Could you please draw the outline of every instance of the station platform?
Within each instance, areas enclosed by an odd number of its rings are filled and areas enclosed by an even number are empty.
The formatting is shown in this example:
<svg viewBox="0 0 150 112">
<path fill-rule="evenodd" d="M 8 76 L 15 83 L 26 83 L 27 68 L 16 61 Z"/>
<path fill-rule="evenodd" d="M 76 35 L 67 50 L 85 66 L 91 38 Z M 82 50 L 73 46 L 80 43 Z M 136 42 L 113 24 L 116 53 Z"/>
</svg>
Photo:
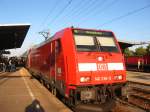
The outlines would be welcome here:
<svg viewBox="0 0 150 112">
<path fill-rule="evenodd" d="M 28 71 L 24 68 L 22 68 L 14 72 L 1 72 L 0 75 L 0 111 L 3 112 L 71 112 L 71 110 L 69 109 L 61 102 L 54 96 L 43 86 L 35 79 L 33 78 L 32 77 Z"/>
<path fill-rule="evenodd" d="M 127 71 L 127 80 L 132 82 L 136 82 L 148 85 L 150 85 L 150 73 L 139 72 Z"/>
</svg>

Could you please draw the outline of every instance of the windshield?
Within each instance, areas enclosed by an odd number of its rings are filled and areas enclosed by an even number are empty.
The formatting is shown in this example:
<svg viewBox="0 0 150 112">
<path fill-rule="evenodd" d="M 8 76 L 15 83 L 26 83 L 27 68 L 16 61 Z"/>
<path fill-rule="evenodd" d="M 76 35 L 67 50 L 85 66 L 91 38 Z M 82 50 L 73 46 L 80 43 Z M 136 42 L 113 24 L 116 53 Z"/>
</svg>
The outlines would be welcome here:
<svg viewBox="0 0 150 112">
<path fill-rule="evenodd" d="M 105 52 L 118 52 L 118 49 L 116 45 L 113 37 L 96 37 L 97 43 L 98 41 L 99 50 Z"/>
<path fill-rule="evenodd" d="M 109 36 L 105 35 L 104 36 L 102 35 L 103 36 L 97 35 L 83 35 L 75 34 L 74 36 L 76 48 L 77 48 L 77 51 L 90 51 L 105 52 L 118 52 L 118 48 L 117 47 L 113 36 L 107 35 Z"/>
<path fill-rule="evenodd" d="M 97 49 L 95 45 L 94 38 L 90 37 L 92 36 L 87 36 L 75 35 L 75 41 L 77 48 L 78 51 L 96 51 Z"/>
</svg>

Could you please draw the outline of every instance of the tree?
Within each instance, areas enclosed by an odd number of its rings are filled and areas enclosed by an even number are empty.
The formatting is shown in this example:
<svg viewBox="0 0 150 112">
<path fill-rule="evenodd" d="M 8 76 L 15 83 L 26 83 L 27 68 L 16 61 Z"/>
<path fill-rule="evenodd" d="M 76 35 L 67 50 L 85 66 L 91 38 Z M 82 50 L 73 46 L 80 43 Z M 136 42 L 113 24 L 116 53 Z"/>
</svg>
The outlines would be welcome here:
<svg viewBox="0 0 150 112">
<path fill-rule="evenodd" d="M 148 54 L 150 54 L 150 43 L 146 48 L 147 55 Z"/>
<path fill-rule="evenodd" d="M 135 49 L 135 55 L 140 56 L 146 55 L 147 53 L 146 49 L 142 47 L 139 47 Z"/>
<path fill-rule="evenodd" d="M 130 48 L 126 48 L 124 51 L 124 55 L 127 56 L 133 56 L 134 54 L 135 53 L 131 50 L 128 49 Z"/>
</svg>

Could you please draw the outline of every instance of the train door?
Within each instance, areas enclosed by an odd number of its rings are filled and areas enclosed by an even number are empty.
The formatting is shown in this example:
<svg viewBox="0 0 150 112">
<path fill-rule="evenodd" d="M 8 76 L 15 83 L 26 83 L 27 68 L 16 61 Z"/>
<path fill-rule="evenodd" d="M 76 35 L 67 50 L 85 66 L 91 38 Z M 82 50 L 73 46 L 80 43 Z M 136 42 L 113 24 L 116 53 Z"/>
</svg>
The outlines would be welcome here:
<svg viewBox="0 0 150 112">
<path fill-rule="evenodd" d="M 60 90 L 60 87 L 62 87 L 61 84 L 62 86 L 61 80 L 62 74 L 61 76 L 62 70 L 61 66 L 62 62 L 62 57 L 61 48 L 60 39 L 56 40 L 51 43 L 51 54 L 50 58 L 51 56 L 50 61 L 50 71 L 52 78 L 51 77 L 52 83 L 52 93 L 56 95 L 56 88 Z"/>
<path fill-rule="evenodd" d="M 56 62 L 55 60 L 56 64 L 55 66 L 56 68 L 55 67 L 56 73 L 56 87 L 59 91 L 59 94 L 64 95 L 65 95 L 65 87 L 66 89 L 65 82 L 65 78 L 66 76 L 64 70 L 64 60 L 63 56 L 64 58 L 63 53 L 61 41 L 59 38 L 57 41 L 56 39 L 55 48 L 55 54 Z"/>
<path fill-rule="evenodd" d="M 56 67 L 56 62 L 55 64 L 56 60 L 56 56 L 55 45 L 55 41 L 52 41 L 51 44 L 51 48 L 50 53 L 51 51 L 50 56 L 50 72 L 51 82 L 53 85 L 56 80 L 56 69 L 55 71 Z"/>
<path fill-rule="evenodd" d="M 56 95 L 56 88 L 55 84 L 56 80 L 56 45 L 55 41 L 53 41 L 51 42 L 50 53 L 50 81 L 51 85 L 50 83 L 51 87 L 50 86 L 51 90 L 52 94 Z"/>
</svg>

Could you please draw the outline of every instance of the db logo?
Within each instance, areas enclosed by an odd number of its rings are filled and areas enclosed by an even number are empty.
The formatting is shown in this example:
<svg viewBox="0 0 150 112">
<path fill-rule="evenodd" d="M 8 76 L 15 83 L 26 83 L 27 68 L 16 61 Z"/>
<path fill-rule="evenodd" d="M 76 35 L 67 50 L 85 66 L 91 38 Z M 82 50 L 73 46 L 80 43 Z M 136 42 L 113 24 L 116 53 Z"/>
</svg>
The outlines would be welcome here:
<svg viewBox="0 0 150 112">
<path fill-rule="evenodd" d="M 97 64 L 97 69 L 100 70 L 108 70 L 108 68 L 107 64 Z"/>
</svg>

